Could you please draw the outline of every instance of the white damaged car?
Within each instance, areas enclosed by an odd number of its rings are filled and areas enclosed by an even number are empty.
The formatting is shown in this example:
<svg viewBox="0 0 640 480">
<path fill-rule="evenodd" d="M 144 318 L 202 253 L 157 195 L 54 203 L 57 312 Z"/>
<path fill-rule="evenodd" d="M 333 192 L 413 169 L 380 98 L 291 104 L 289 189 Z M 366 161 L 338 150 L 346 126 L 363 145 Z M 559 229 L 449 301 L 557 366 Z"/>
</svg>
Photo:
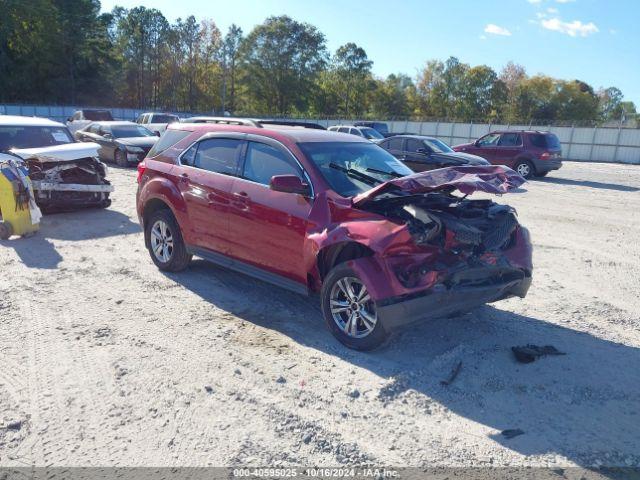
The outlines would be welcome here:
<svg viewBox="0 0 640 480">
<path fill-rule="evenodd" d="M 113 189 L 106 177 L 108 168 L 97 158 L 99 145 L 94 143 L 77 143 L 65 125 L 44 118 L 13 116 L 0 116 L 0 155 L 7 155 L 20 158 L 27 165 L 32 182 L 37 204 L 45 212 L 64 211 L 90 207 L 105 208 L 112 204 L 109 196 Z"/>
</svg>

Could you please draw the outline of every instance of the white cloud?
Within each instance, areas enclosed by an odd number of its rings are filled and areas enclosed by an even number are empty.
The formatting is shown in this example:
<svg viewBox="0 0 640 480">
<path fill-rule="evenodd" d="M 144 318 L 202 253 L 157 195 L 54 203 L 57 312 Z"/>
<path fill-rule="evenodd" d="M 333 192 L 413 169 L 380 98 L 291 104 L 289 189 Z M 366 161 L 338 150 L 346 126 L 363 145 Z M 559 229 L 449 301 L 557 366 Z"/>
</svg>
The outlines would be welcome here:
<svg viewBox="0 0 640 480">
<path fill-rule="evenodd" d="M 547 7 L 547 12 L 551 14 L 556 14 L 558 13 L 558 9 L 557 8 L 549 7 L 548 9 Z"/>
<path fill-rule="evenodd" d="M 494 34 L 494 35 L 511 36 L 511 32 L 507 29 L 494 24 L 487 24 L 484 30 L 485 33 Z"/>
<path fill-rule="evenodd" d="M 556 0 L 557 3 L 569 3 L 574 1 L 576 0 Z"/>
<path fill-rule="evenodd" d="M 558 18 L 549 18 L 551 19 L 542 20 L 541 25 L 546 29 L 566 34 L 573 37 L 579 36 L 584 37 L 599 32 L 598 27 L 593 22 L 583 23 L 579 20 L 575 20 L 571 22 L 564 22 Z"/>
<path fill-rule="evenodd" d="M 537 4 L 541 3 L 542 0 L 526 0 L 530 3 L 533 4 Z"/>
<path fill-rule="evenodd" d="M 485 35 L 481 35 L 480 34 L 479 39 L 484 40 L 486 40 L 487 37 Z"/>
</svg>

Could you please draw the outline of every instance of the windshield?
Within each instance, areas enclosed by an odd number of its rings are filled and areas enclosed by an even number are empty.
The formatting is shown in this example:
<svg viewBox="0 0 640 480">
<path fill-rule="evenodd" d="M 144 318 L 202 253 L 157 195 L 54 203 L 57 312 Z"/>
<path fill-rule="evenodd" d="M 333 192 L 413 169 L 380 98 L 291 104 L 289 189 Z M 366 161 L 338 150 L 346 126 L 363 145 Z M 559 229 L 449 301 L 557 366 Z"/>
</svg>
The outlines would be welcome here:
<svg viewBox="0 0 640 480">
<path fill-rule="evenodd" d="M 46 127 L 24 126 L 8 126 L 4 125 L 0 127 L 0 151 L 7 151 L 13 148 L 23 149 L 26 148 L 34 148 L 52 146 L 73 143 L 74 140 L 67 128 L 61 127 Z"/>
<path fill-rule="evenodd" d="M 178 121 L 178 117 L 173 115 L 153 115 L 152 119 L 152 123 L 173 123 Z"/>
<path fill-rule="evenodd" d="M 437 139 L 425 139 L 424 142 L 428 148 L 437 153 L 449 153 L 454 152 L 448 145 L 441 141 Z"/>
<path fill-rule="evenodd" d="M 386 151 L 375 144 L 355 142 L 309 142 L 298 144 L 305 154 L 319 169 L 325 179 L 334 191 L 345 197 L 350 197 L 369 190 L 376 185 L 401 176 L 409 175 L 414 172 Z"/>
<path fill-rule="evenodd" d="M 368 139 L 384 139 L 385 137 L 376 130 L 372 128 L 368 127 L 361 127 L 360 130 L 364 137 Z"/>
<path fill-rule="evenodd" d="M 152 132 L 145 127 L 138 125 L 115 125 L 111 127 L 113 138 L 123 138 L 140 137 L 155 136 Z"/>
</svg>

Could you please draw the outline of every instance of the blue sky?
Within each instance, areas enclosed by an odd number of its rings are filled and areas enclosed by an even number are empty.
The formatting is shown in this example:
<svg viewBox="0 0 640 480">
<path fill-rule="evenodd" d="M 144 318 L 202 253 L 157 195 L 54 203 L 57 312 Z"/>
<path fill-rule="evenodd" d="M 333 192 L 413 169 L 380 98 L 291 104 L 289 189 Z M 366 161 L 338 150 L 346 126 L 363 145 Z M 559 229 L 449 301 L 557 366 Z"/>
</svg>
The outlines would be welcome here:
<svg viewBox="0 0 640 480">
<path fill-rule="evenodd" d="M 640 107 L 640 0 L 421 0 L 308 0 L 102 0 L 103 10 L 110 11 L 116 4 L 128 8 L 140 5 L 161 10 L 170 21 L 193 14 L 197 19 L 212 18 L 224 33 L 231 23 L 236 23 L 246 32 L 269 16 L 287 14 L 297 20 L 312 23 L 326 35 L 328 47 L 333 51 L 345 42 L 354 42 L 363 47 L 374 62 L 374 73 L 381 76 L 401 72 L 414 76 L 428 59 L 455 56 L 465 63 L 489 65 L 498 71 L 510 60 L 523 65 L 529 74 L 542 73 L 559 78 L 584 80 L 595 88 L 616 86 L 622 90 L 626 98 Z"/>
</svg>

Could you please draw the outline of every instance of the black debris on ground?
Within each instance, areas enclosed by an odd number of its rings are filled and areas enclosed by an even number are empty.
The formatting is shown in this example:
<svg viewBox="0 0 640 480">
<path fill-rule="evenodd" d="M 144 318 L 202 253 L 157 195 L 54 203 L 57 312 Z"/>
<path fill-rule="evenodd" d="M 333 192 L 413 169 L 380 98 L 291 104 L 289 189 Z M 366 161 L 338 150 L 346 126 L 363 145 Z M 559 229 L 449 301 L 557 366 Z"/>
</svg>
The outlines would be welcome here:
<svg viewBox="0 0 640 480">
<path fill-rule="evenodd" d="M 558 351 L 556 348 L 550 345 L 544 346 L 540 346 L 530 344 L 523 346 L 516 346 L 511 348 L 517 361 L 521 363 L 529 363 L 533 362 L 538 358 L 547 355 L 566 355 L 566 353 Z"/>
</svg>

